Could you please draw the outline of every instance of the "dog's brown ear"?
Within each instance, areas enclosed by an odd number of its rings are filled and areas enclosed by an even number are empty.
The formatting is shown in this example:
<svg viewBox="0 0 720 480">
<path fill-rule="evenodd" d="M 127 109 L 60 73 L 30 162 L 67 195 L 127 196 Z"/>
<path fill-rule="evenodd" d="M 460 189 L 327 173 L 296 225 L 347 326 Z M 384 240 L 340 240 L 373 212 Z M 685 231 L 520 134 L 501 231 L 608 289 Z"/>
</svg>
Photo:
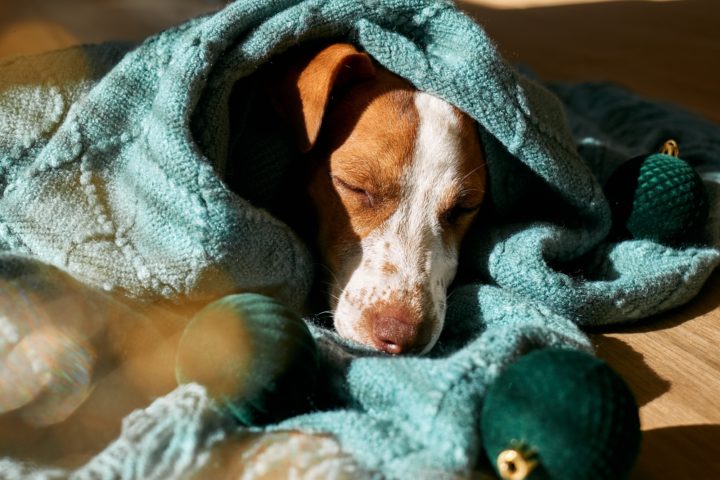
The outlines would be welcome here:
<svg viewBox="0 0 720 480">
<path fill-rule="evenodd" d="M 298 147 L 303 152 L 310 151 L 317 140 L 325 111 L 333 89 L 353 81 L 365 79 L 373 76 L 375 71 L 372 61 L 367 54 L 359 52 L 352 44 L 333 44 L 318 51 L 294 53 L 279 61 L 270 74 L 276 78 L 271 79 L 272 90 L 271 95 L 275 108 L 288 122 L 295 133 Z"/>
</svg>

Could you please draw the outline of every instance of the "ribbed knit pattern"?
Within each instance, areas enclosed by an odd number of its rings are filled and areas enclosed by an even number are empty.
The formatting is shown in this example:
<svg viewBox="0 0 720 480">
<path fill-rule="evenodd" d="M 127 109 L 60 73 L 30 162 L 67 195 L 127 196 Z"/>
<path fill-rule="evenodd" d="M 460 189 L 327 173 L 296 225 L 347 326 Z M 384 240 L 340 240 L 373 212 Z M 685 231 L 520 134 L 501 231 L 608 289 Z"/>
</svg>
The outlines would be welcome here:
<svg viewBox="0 0 720 480">
<path fill-rule="evenodd" d="M 696 241 L 698 237 L 703 231 L 708 212 L 707 197 L 700 177 L 690 165 L 677 158 L 662 154 L 654 154 L 643 160 L 639 173 L 636 192 L 627 226 L 635 238 L 647 238 L 662 242 L 679 243 Z"/>
<path fill-rule="evenodd" d="M 682 159 L 663 154 L 654 154 L 634 158 L 624 163 L 611 175 L 605 186 L 605 192 L 613 213 L 613 228 L 615 237 L 622 238 L 648 239 L 671 245 L 691 245 L 703 242 L 708 213 L 708 195 L 704 184 L 696 170 Z"/>
<path fill-rule="evenodd" d="M 287 227 L 230 190 L 222 179 L 230 161 L 247 169 L 247 178 L 281 178 L 288 159 L 277 158 L 278 174 L 272 173 L 272 142 L 257 142 L 258 172 L 252 170 L 256 159 L 242 156 L 251 136 L 238 139 L 231 159 L 228 105 L 233 84 L 284 50 L 306 41 L 327 38 L 348 40 L 361 46 L 383 66 L 467 112 L 480 124 L 490 177 L 488 212 L 472 231 L 460 260 L 463 277 L 477 281 L 453 292 L 441 342 L 428 358 L 386 358 L 348 344 L 326 329 L 315 327 L 323 369 L 320 383 L 333 398 L 334 410 L 292 418 L 274 427 L 333 433 L 362 467 L 390 478 L 441 478 L 468 474 L 481 454 L 480 409 L 486 389 L 503 368 L 522 354 L 547 344 L 589 350 L 591 345 L 575 324 L 599 324 L 640 318 L 684 303 L 695 295 L 719 260 L 715 247 L 674 249 L 647 240 L 605 244 L 612 218 L 597 177 L 603 145 L 633 145 L 634 135 L 618 135 L 610 128 L 631 116 L 593 118 L 592 103 L 607 107 L 597 90 L 567 88 L 563 93 L 576 139 L 568 128 L 563 104 L 545 88 L 512 70 L 500 57 L 482 29 L 448 2 L 429 0 L 238 0 L 220 11 L 156 35 L 135 48 L 116 45 L 78 48 L 35 57 L 0 62 L 0 249 L 28 255 L 66 271 L 90 285 L 142 300 L 208 301 L 234 291 L 269 293 L 295 309 L 303 303 L 313 280 L 309 255 Z M 198 401 L 195 415 L 138 414 L 129 418 L 123 436 L 89 464 L 86 471 L 103 471 L 106 478 L 168 478 L 193 469 L 211 443 L 195 422 L 203 422 L 206 404 Z M 151 411 L 187 404 L 185 386 Z M 699 121 L 705 143 L 717 142 L 717 129 Z M 594 143 L 596 156 L 583 148 L 588 163 L 578 153 L 576 141 Z M 678 138 L 685 153 L 699 150 Z"/>
</svg>

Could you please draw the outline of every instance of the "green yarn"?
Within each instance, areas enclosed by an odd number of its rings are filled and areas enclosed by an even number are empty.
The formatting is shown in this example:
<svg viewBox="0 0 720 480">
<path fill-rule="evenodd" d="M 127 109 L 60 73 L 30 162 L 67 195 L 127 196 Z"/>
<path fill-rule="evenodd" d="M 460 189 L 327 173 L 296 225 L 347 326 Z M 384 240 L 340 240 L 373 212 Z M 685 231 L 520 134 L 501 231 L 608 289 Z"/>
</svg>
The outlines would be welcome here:
<svg viewBox="0 0 720 480">
<path fill-rule="evenodd" d="M 639 450 L 640 434 L 638 408 L 632 394 L 624 382 L 605 362 L 583 352 L 553 348 L 534 350 L 509 366 L 490 387 L 483 406 L 481 425 L 484 446 L 489 459 L 494 465 L 499 454 L 517 443 L 535 452 L 539 464 L 527 479 L 579 480 L 583 479 L 616 480 L 626 475 L 633 464 Z"/>
<path fill-rule="evenodd" d="M 176 377 L 179 384 L 196 382 L 204 385 L 212 397 L 220 401 L 239 422 L 247 426 L 264 424 L 300 413 L 307 409 L 311 395 L 315 388 L 318 365 L 317 348 L 308 328 L 299 316 L 278 301 L 263 295 L 246 293 L 227 296 L 209 305 L 195 315 L 186 328 L 180 341 L 176 361 Z"/>
<path fill-rule="evenodd" d="M 697 172 L 686 162 L 679 158 L 661 153 L 643 157 L 638 157 L 622 165 L 611 177 L 606 186 L 606 194 L 613 210 L 613 219 L 616 230 L 625 232 L 635 238 L 652 240 L 672 245 L 697 242 L 701 237 L 708 215 L 708 205 L 707 192 Z"/>
</svg>

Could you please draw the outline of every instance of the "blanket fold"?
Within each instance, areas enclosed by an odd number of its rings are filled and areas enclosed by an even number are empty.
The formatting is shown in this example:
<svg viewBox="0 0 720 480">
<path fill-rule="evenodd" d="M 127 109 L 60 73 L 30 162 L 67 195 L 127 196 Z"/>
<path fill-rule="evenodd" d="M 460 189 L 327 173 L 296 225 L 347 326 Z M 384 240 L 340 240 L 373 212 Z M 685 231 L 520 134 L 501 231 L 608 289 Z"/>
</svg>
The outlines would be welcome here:
<svg viewBox="0 0 720 480">
<path fill-rule="evenodd" d="M 636 320 L 679 305 L 693 297 L 719 262 L 717 229 L 710 229 L 707 244 L 673 248 L 645 240 L 606 241 L 612 219 L 600 184 L 621 158 L 657 148 L 656 139 L 676 134 L 671 120 L 681 118 L 683 156 L 707 174 L 720 170 L 707 159 L 718 158 L 718 128 L 688 114 L 646 102 L 606 86 L 550 86 L 556 94 L 507 65 L 481 27 L 448 2 L 432 0 L 237 0 L 222 10 L 160 33 L 137 46 L 114 44 L 81 47 L 34 57 L 0 61 L 0 251 L 30 257 L 67 272 L 88 285 L 137 301 L 206 302 L 231 292 L 250 291 L 272 295 L 300 310 L 313 282 L 313 259 L 291 229 L 227 186 L 225 173 L 242 164 L 241 178 L 266 180 L 270 192 L 289 164 L 282 151 L 248 147 L 257 144 L 275 145 L 271 131 L 264 140 L 245 121 L 239 140 L 232 137 L 229 107 L 233 86 L 286 49 L 313 40 L 343 40 L 355 43 L 385 67 L 465 111 L 478 122 L 489 171 L 489 206 L 473 227 L 461 256 L 462 280 L 450 297 L 445 332 L 428 358 L 383 358 L 349 345 L 324 328 L 312 326 L 324 360 L 323 383 L 339 397 L 334 411 L 312 412 L 267 428 L 333 433 L 363 468 L 389 478 L 438 478 L 469 474 L 481 451 L 479 414 L 485 389 L 509 362 L 531 349 L 552 345 L 591 351 L 590 343 L 577 326 Z M 78 477 L 164 478 L 192 473 L 226 426 L 204 422 L 207 405 L 200 388 L 182 408 L 199 405 L 192 415 L 176 417 L 177 425 L 128 433 L 74 475 Z M 176 445 L 187 432 L 203 432 L 182 459 L 183 472 L 169 467 L 174 455 L 159 454 L 161 445 Z M 632 112 L 650 108 L 663 114 L 641 116 L 642 133 L 621 127 L 617 119 L 638 123 Z M 167 396 L 169 404 L 189 391 Z M 135 449 L 128 442 L 154 446 Z M 710 217 L 719 217 L 716 203 Z M 712 144 L 710 157 L 702 152 Z"/>
</svg>

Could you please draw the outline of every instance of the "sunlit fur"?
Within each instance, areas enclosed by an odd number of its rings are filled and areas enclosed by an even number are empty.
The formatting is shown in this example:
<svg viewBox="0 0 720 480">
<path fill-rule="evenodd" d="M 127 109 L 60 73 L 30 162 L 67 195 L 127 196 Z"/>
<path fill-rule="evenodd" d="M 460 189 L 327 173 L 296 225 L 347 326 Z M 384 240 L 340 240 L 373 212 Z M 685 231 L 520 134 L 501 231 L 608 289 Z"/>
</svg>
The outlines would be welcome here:
<svg viewBox="0 0 720 480">
<path fill-rule="evenodd" d="M 372 101 L 358 110 L 352 132 L 331 154 L 327 170 L 320 170 L 313 189 L 321 217 L 321 246 L 332 274 L 330 295 L 336 329 L 343 336 L 371 346 L 378 346 L 372 335 L 372 319 L 384 311 L 400 311 L 421 328 L 419 343 L 413 353 L 426 353 L 436 343 L 445 321 L 447 288 L 456 274 L 459 244 L 476 211 L 466 212 L 450 223 L 446 221 L 446 213 L 460 202 L 475 207 L 482 199 L 485 181 L 482 154 L 472 120 L 439 98 L 400 86 L 387 92 L 387 87 L 372 92 Z M 362 135 L 366 129 L 391 134 L 392 149 L 381 141 L 355 139 L 354 134 Z M 376 192 L 375 198 L 365 199 L 347 188 L 346 183 Z M 343 206 L 331 213 L 327 203 L 334 200 Z M 346 118 L 354 116 L 341 108 L 337 114 Z M 368 90 L 352 93 L 367 96 Z"/>
</svg>

